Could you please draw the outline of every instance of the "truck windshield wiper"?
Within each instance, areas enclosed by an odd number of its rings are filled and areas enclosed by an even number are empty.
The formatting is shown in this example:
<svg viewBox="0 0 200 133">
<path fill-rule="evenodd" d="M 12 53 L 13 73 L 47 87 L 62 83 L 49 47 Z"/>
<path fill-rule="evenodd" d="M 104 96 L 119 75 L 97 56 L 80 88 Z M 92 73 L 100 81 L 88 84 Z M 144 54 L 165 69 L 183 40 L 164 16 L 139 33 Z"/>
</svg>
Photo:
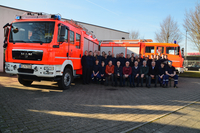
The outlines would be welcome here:
<svg viewBox="0 0 200 133">
<path fill-rule="evenodd" d="M 42 46 L 43 42 L 41 41 L 31 41 L 34 43 L 40 43 Z"/>
<path fill-rule="evenodd" d="M 14 43 L 13 44 L 15 44 L 17 42 L 27 43 L 25 42 L 27 41 L 20 40 L 16 40 L 12 42 Z"/>
</svg>

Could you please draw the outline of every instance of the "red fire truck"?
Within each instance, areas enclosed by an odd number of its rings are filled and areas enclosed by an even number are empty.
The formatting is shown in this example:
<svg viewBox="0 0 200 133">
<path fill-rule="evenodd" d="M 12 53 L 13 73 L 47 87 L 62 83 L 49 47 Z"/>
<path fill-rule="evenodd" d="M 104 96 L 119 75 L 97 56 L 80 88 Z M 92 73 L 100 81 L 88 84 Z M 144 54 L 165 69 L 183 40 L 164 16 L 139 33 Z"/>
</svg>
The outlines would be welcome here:
<svg viewBox="0 0 200 133">
<path fill-rule="evenodd" d="M 180 46 L 178 44 L 172 43 L 155 43 L 150 39 L 129 40 L 122 39 L 124 40 L 103 40 L 101 43 L 101 51 L 105 51 L 106 53 L 109 51 L 110 51 L 115 54 L 117 54 L 122 52 L 126 55 L 125 56 L 128 54 L 134 53 L 141 56 L 145 55 L 145 56 L 149 55 L 149 57 L 152 55 L 160 55 L 165 54 L 163 55 L 168 55 L 168 59 L 172 61 L 172 65 L 175 67 L 178 72 L 183 72 L 183 63 L 184 59 L 182 56 L 183 50 L 181 54 Z"/>
<path fill-rule="evenodd" d="M 94 51 L 98 49 L 99 42 L 94 35 L 81 25 L 73 21 L 61 21 L 61 16 L 42 13 L 36 13 L 28 12 L 30 13 L 25 13 L 21 16 L 17 16 L 15 21 L 10 24 L 6 24 L 4 27 L 4 35 L 5 39 L 4 43 L 5 53 L 5 69 L 6 73 L 18 75 L 18 81 L 22 84 L 26 86 L 31 85 L 33 81 L 39 81 L 44 80 L 57 81 L 60 88 L 65 89 L 69 88 L 72 81 L 75 76 L 82 74 L 81 57 L 83 56 L 83 52 L 86 50 Z"/>
</svg>

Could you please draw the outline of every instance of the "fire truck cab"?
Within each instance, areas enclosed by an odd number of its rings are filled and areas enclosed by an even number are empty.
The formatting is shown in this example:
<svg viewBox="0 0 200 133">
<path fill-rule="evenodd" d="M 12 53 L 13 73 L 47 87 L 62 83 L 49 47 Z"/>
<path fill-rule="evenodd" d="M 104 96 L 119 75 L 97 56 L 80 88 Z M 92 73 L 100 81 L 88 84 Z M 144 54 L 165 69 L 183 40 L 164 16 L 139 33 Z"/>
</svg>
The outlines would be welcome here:
<svg viewBox="0 0 200 133">
<path fill-rule="evenodd" d="M 31 85 L 33 81 L 39 81 L 44 80 L 57 81 L 60 88 L 64 89 L 68 89 L 74 77 L 82 74 L 81 58 L 83 55 L 85 50 L 93 51 L 98 50 L 99 43 L 94 34 L 93 34 L 81 25 L 73 21 L 61 21 L 61 16 L 42 13 L 31 13 L 25 13 L 21 16 L 17 16 L 15 21 L 10 24 L 6 24 L 4 27 L 4 35 L 5 39 L 4 43 L 5 53 L 5 72 L 11 74 L 17 74 L 19 82 L 24 85 L 27 86 Z"/>
<path fill-rule="evenodd" d="M 123 52 L 125 55 L 133 53 L 136 55 L 141 55 L 141 56 L 145 55 L 145 57 L 152 55 L 168 55 L 168 59 L 172 61 L 172 65 L 175 67 L 178 72 L 183 72 L 183 62 L 184 60 L 181 54 L 180 46 L 178 44 L 170 43 L 155 43 L 150 39 L 144 39 L 132 40 L 128 40 L 122 39 L 124 40 L 102 40 L 100 45 L 101 51 L 105 51 L 106 52 L 110 51 L 115 54 L 117 54 Z"/>
</svg>

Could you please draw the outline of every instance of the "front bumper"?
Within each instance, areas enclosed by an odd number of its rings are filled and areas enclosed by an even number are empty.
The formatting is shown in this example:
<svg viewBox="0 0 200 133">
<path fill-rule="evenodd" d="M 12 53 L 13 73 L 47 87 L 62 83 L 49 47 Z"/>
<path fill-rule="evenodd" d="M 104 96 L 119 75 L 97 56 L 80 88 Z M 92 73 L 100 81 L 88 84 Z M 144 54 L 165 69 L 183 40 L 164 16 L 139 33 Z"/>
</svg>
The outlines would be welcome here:
<svg viewBox="0 0 200 133">
<path fill-rule="evenodd" d="M 29 75 L 33 75 L 39 77 L 51 77 L 62 76 L 61 69 L 61 65 L 46 65 L 30 64 L 25 64 L 26 65 L 31 65 L 31 69 L 21 68 L 22 64 L 23 66 L 24 64 L 18 63 L 14 63 L 6 62 L 5 65 L 5 72 L 10 74 L 14 74 Z"/>
</svg>

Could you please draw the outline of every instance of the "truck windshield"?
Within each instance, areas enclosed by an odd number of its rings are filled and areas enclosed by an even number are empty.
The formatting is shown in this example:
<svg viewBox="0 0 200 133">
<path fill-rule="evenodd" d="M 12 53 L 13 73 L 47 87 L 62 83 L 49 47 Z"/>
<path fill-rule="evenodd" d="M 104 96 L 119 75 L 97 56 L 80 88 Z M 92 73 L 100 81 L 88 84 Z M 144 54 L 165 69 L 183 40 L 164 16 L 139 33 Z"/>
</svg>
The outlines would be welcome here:
<svg viewBox="0 0 200 133">
<path fill-rule="evenodd" d="M 44 22 L 17 22 L 12 24 L 12 26 L 10 34 L 9 41 L 15 43 L 19 42 L 26 43 L 49 43 L 51 42 L 53 37 L 54 29 L 55 22 L 46 22 L 42 21 Z"/>
</svg>

